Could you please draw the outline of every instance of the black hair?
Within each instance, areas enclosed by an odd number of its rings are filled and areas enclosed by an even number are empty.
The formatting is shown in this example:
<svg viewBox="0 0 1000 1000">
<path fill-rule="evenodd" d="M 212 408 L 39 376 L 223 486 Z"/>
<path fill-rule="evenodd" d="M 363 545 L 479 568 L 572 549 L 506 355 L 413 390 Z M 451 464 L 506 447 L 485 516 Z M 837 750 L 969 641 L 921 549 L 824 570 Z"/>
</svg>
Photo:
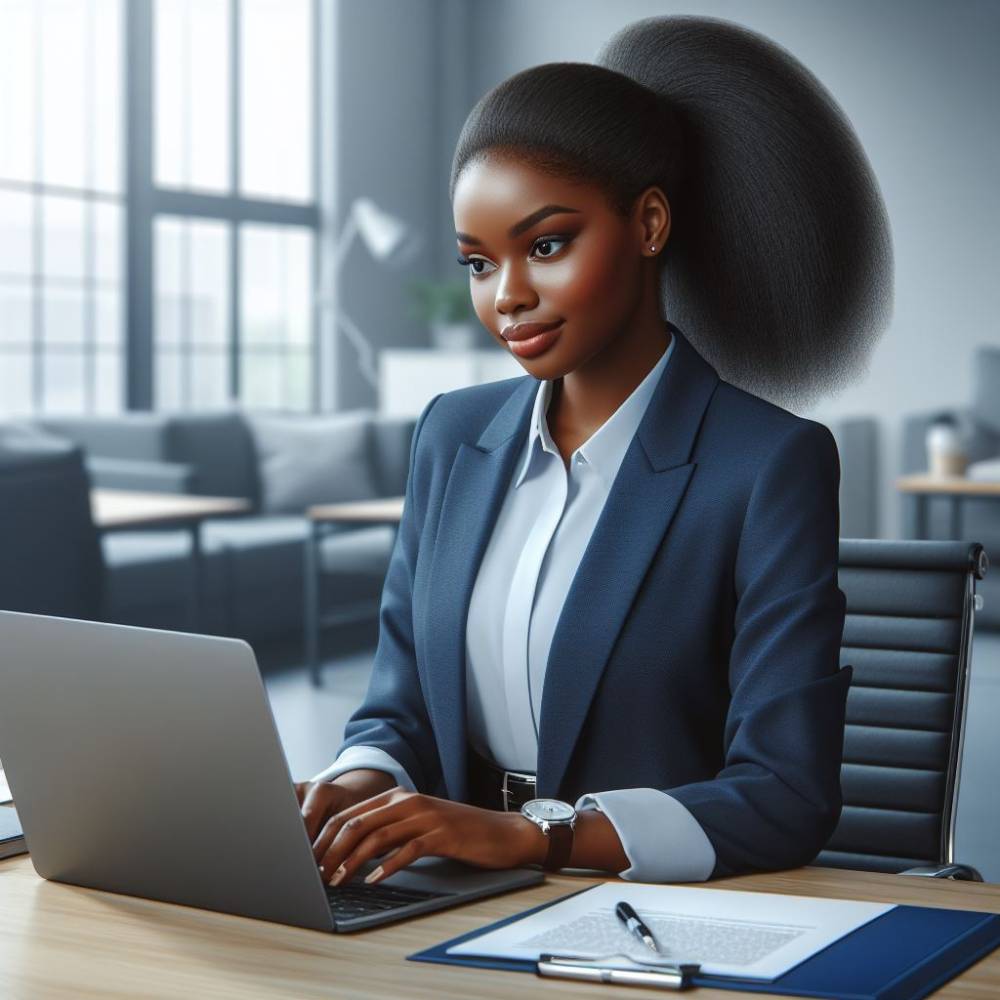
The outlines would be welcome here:
<svg viewBox="0 0 1000 1000">
<path fill-rule="evenodd" d="M 452 200 L 461 171 L 471 162 L 507 156 L 572 182 L 599 186 L 612 209 L 626 216 L 643 190 L 658 184 L 671 204 L 671 232 L 658 264 L 664 311 L 724 379 L 783 406 L 801 406 L 844 384 L 862 368 L 892 315 L 893 255 L 888 218 L 874 174 L 849 120 L 822 84 L 792 54 L 764 36 L 723 19 L 683 15 L 645 18 L 621 29 L 601 49 L 596 63 L 552 62 L 520 71 L 485 94 L 471 111 L 458 138 L 448 185 Z"/>
</svg>

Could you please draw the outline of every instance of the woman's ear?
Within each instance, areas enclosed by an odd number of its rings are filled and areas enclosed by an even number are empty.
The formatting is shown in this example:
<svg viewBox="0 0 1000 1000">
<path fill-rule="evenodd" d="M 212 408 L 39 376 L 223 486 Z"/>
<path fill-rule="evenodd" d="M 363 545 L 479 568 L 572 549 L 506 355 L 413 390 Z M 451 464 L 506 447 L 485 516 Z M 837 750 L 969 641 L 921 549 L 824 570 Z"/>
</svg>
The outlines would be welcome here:
<svg viewBox="0 0 1000 1000">
<path fill-rule="evenodd" d="M 665 245 L 669 236 L 671 225 L 671 215 L 669 202 L 661 188 L 657 186 L 650 186 L 637 199 L 635 215 L 640 236 L 640 250 L 644 253 L 658 254 Z"/>
</svg>

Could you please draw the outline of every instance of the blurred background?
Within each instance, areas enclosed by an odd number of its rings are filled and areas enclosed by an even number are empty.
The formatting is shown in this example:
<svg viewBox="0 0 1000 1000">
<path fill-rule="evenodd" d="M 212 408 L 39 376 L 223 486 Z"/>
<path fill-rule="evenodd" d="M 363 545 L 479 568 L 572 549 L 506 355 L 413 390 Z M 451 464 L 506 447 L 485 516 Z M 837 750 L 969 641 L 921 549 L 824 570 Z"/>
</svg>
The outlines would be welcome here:
<svg viewBox="0 0 1000 1000">
<path fill-rule="evenodd" d="M 984 0 L 690 2 L 563 0 L 86 0 L 0 0 L 0 545 L 0 606 L 244 637 L 258 651 L 293 772 L 304 778 L 330 761 L 366 684 L 377 636 L 379 598 L 405 482 L 414 418 L 436 393 L 524 372 L 478 325 L 457 263 L 447 182 L 455 140 L 468 111 L 486 90 L 522 68 L 556 60 L 591 61 L 605 39 L 628 22 L 660 13 L 720 16 L 761 32 L 793 52 L 828 87 L 861 136 L 888 205 L 896 253 L 896 313 L 864 377 L 801 414 L 830 425 L 842 454 L 841 535 L 849 538 L 968 537 L 1000 558 L 1000 191 L 1000 134 L 995 126 L 1000 5 Z M 1000 573 L 980 583 L 966 782 L 959 827 L 971 863 L 1000 876 L 987 788 L 991 719 L 1000 706 Z"/>
</svg>

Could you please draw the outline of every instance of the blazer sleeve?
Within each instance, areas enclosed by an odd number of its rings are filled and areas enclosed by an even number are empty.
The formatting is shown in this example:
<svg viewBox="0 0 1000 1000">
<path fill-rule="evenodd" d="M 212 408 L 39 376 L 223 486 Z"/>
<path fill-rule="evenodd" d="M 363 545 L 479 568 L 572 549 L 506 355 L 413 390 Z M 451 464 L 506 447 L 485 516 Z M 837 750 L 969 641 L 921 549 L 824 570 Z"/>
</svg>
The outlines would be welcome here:
<svg viewBox="0 0 1000 1000">
<path fill-rule="evenodd" d="M 713 779 L 665 789 L 690 810 L 707 834 L 717 854 L 712 877 L 799 866 L 814 859 L 834 831 L 842 809 L 840 780 L 847 694 L 853 667 L 838 667 L 847 600 L 838 586 L 840 465 L 834 436 L 824 424 L 802 418 L 775 446 L 758 473 L 746 510 L 734 568 L 736 600 L 734 630 L 727 675 L 731 694 L 724 734 L 724 767 Z"/>
<path fill-rule="evenodd" d="M 418 676 L 413 631 L 412 596 L 418 545 L 426 512 L 428 484 L 420 454 L 421 431 L 428 415 L 442 394 L 438 394 L 427 404 L 416 423 L 412 439 L 403 511 L 383 586 L 379 617 L 379 635 L 369 685 L 363 702 L 348 720 L 338 758 L 350 747 L 370 747 L 382 751 L 405 771 L 418 791 L 431 792 L 441 780 L 441 769 L 436 744 Z"/>
</svg>

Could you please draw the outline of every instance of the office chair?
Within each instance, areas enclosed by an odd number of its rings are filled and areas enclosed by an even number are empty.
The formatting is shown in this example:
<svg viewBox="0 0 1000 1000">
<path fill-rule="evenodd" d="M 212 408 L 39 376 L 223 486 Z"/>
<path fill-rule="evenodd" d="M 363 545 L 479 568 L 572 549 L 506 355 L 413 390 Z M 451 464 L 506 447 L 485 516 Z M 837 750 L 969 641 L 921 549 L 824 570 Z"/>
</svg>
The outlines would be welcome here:
<svg viewBox="0 0 1000 1000">
<path fill-rule="evenodd" d="M 975 584 L 985 576 L 989 564 L 983 546 L 976 542 L 903 540 L 841 539 L 839 549 L 839 585 L 848 600 L 840 663 L 853 665 L 854 671 L 848 696 L 842 773 L 843 813 L 833 834 L 813 865 L 982 881 L 976 868 L 956 862 L 954 855 L 955 821 L 967 710 L 974 614 L 982 604 Z"/>
<path fill-rule="evenodd" d="M 99 617 L 102 603 L 103 561 L 98 533 L 91 516 L 89 482 L 80 448 L 68 442 L 13 425 L 0 428 L 0 609 L 93 620 Z"/>
</svg>

